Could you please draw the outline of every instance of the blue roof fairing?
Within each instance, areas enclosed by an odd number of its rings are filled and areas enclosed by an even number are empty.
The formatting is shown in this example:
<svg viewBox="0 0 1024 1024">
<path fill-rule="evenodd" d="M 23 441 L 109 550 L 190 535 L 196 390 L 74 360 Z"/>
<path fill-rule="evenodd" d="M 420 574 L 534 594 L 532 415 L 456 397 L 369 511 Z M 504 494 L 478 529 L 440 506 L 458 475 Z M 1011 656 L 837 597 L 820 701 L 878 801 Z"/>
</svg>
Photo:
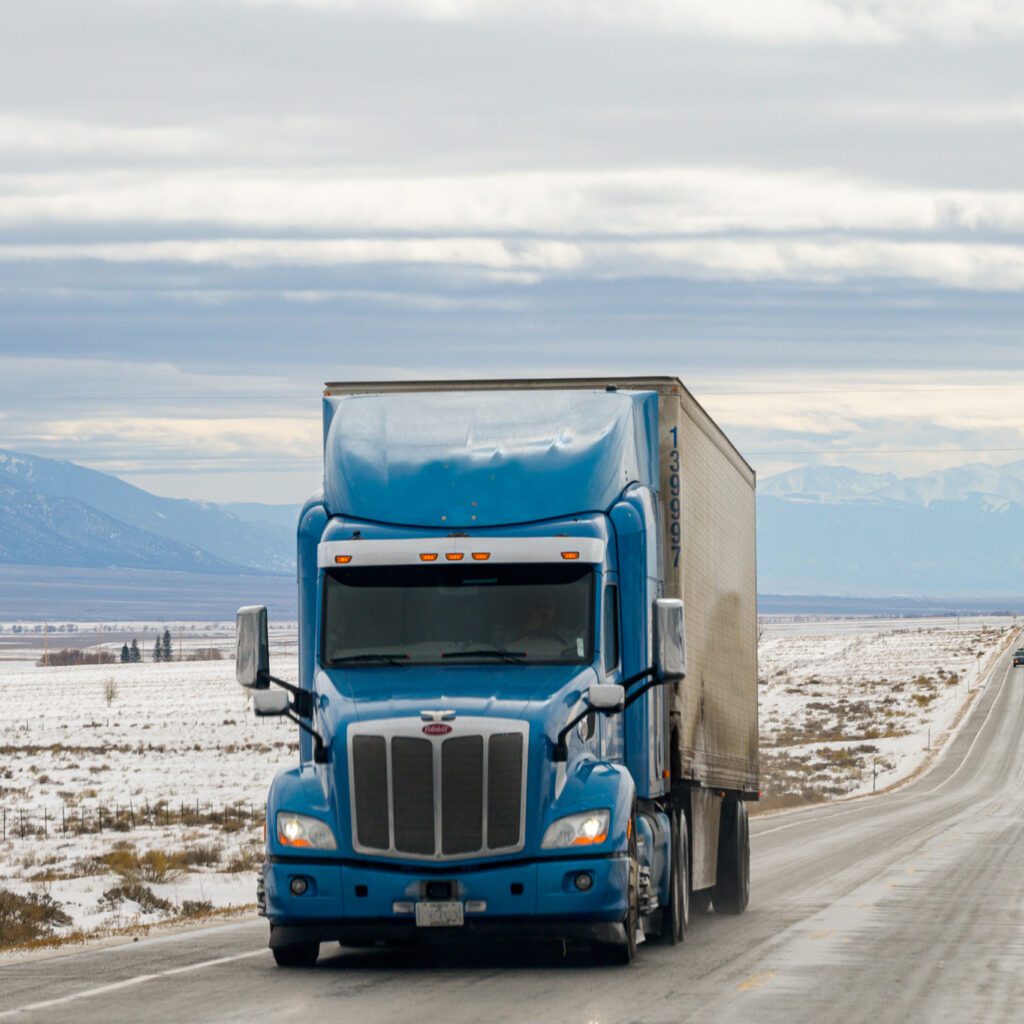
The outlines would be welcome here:
<svg viewBox="0 0 1024 1024">
<path fill-rule="evenodd" d="M 657 395 L 653 392 L 571 391 L 435 392 L 325 397 L 325 461 L 324 502 L 330 513 L 386 523 L 430 527 L 465 528 L 499 526 L 607 510 L 631 482 L 657 488 Z"/>
</svg>

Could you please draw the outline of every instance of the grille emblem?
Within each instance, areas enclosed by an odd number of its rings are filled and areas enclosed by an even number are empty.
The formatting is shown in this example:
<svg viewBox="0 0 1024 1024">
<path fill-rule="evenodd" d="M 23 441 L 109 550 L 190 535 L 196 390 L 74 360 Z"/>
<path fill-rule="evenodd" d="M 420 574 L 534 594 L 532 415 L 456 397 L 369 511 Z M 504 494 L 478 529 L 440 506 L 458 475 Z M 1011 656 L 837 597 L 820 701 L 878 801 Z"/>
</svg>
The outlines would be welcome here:
<svg viewBox="0 0 1024 1024">
<path fill-rule="evenodd" d="M 421 731 L 425 734 L 430 736 L 445 735 L 453 731 L 453 727 L 445 723 L 435 722 L 423 726 Z"/>
<path fill-rule="evenodd" d="M 422 710 L 420 713 L 421 720 L 425 722 L 441 722 L 454 720 L 457 713 L 453 710 Z"/>
</svg>

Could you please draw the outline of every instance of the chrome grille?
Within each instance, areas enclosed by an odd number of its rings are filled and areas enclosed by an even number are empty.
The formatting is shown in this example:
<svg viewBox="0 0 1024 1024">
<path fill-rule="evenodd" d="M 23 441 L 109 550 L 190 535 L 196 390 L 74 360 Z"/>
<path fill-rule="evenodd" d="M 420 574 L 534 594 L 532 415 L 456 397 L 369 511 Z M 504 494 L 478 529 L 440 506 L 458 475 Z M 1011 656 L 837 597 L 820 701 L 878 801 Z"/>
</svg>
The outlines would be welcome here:
<svg viewBox="0 0 1024 1024">
<path fill-rule="evenodd" d="M 428 740 L 408 737 L 394 737 L 391 742 L 392 787 L 391 792 L 394 811 L 394 846 L 401 852 L 430 855 L 435 851 L 433 755 L 432 743 Z"/>
<path fill-rule="evenodd" d="M 352 757 L 354 773 L 360 780 L 360 785 L 355 791 L 355 805 L 359 844 L 367 848 L 387 849 L 390 844 L 389 820 L 390 814 L 388 793 L 387 752 L 385 738 L 380 736 L 355 736 L 352 745 Z"/>
<path fill-rule="evenodd" d="M 483 843 L 483 796 L 482 791 L 483 769 L 483 736 L 468 736 L 444 740 L 441 746 L 442 802 L 442 852 L 447 855 L 465 854 L 481 850 Z"/>
<path fill-rule="evenodd" d="M 488 753 L 488 846 L 495 847 L 513 845 L 518 841 L 522 790 L 519 779 L 523 741 L 522 734 L 498 734 L 491 738 Z"/>
<path fill-rule="evenodd" d="M 416 719 L 405 718 L 383 722 L 354 723 L 349 730 L 350 801 L 353 845 L 356 850 L 386 856 L 441 860 L 515 851 L 523 847 L 526 772 L 525 767 L 527 723 L 476 718 L 454 723 L 452 734 L 423 736 L 423 723 Z"/>
</svg>

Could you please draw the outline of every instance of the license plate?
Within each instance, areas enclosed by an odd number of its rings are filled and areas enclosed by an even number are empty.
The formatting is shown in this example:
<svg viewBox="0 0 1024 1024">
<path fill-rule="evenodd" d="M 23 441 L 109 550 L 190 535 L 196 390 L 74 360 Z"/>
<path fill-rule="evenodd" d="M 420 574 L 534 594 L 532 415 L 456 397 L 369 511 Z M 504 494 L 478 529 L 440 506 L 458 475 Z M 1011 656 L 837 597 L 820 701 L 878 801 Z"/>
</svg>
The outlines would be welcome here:
<svg viewBox="0 0 1024 1024">
<path fill-rule="evenodd" d="M 421 927 L 455 927 L 464 925 L 464 907 L 462 902 L 456 901 L 417 902 L 415 908 L 416 926 Z"/>
</svg>

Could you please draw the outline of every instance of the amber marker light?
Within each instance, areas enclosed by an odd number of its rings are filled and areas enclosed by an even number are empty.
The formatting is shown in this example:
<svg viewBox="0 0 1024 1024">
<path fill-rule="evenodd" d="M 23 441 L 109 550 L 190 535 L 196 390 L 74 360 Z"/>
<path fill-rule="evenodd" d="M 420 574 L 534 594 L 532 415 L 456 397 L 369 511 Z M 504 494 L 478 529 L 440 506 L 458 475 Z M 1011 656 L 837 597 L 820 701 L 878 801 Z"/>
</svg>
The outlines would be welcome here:
<svg viewBox="0 0 1024 1024">
<path fill-rule="evenodd" d="M 435 562 L 438 558 L 438 553 L 421 553 L 419 557 L 420 557 L 421 561 L 428 562 Z"/>
<path fill-rule="evenodd" d="M 464 557 L 464 553 L 460 552 L 450 552 L 445 556 L 448 561 L 461 561 Z"/>
<path fill-rule="evenodd" d="M 487 561 L 490 557 L 490 552 L 472 552 L 472 559 L 476 561 Z"/>
<path fill-rule="evenodd" d="M 349 564 L 352 560 L 353 555 L 335 555 L 335 562 L 338 564 Z"/>
<path fill-rule="evenodd" d="M 563 560 L 578 560 L 580 556 L 578 551 L 564 551 L 560 553 Z"/>
</svg>

